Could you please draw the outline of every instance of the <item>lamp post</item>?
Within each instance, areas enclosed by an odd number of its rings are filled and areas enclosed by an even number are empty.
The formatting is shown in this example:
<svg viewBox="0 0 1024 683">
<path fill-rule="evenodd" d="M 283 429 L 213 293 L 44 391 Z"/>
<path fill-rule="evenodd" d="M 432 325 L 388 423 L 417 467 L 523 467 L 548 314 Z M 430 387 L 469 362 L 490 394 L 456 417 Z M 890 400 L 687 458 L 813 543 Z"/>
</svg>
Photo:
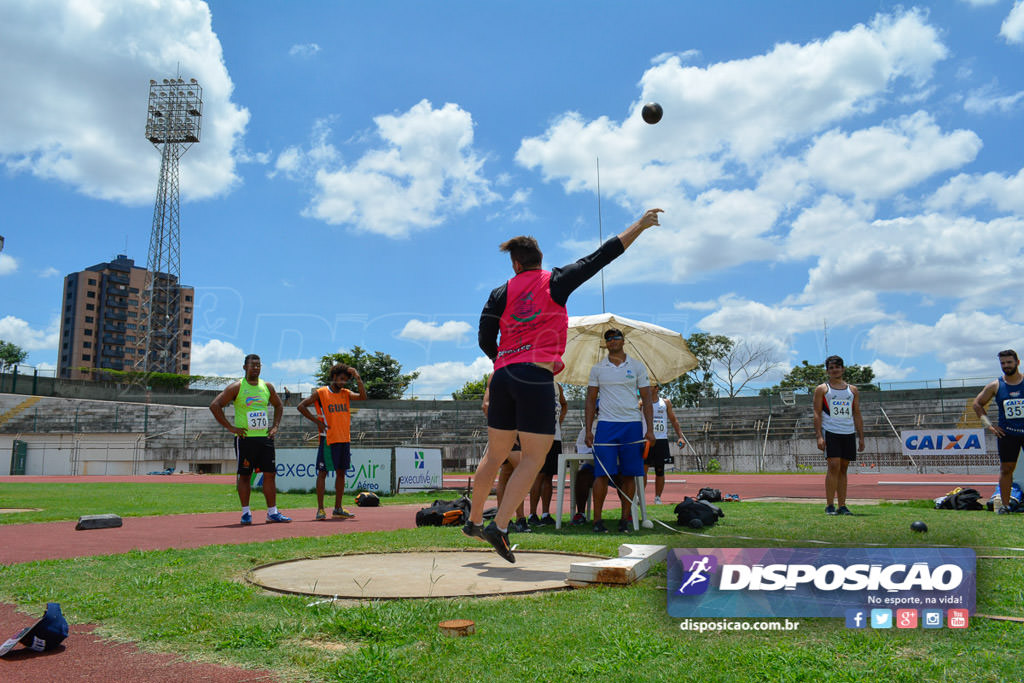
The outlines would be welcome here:
<svg viewBox="0 0 1024 683">
<path fill-rule="evenodd" d="M 147 272 L 142 311 L 145 328 L 145 354 L 137 363 L 143 372 L 176 372 L 181 365 L 180 330 L 179 158 L 194 144 L 199 142 L 202 116 L 202 90 L 195 79 L 170 78 L 161 81 L 150 80 L 149 104 L 145 133 L 146 137 L 161 153 L 161 165 L 152 224 L 147 262 Z"/>
</svg>

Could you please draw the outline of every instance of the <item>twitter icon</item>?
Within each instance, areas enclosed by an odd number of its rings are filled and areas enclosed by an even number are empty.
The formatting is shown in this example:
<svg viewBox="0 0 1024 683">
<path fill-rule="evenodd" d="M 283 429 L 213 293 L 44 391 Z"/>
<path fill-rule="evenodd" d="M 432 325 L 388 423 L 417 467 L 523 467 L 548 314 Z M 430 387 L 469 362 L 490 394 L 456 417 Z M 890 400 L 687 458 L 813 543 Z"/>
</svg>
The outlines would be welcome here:
<svg viewBox="0 0 1024 683">
<path fill-rule="evenodd" d="M 871 609 L 871 627 L 877 629 L 888 629 L 892 628 L 892 609 Z"/>
</svg>

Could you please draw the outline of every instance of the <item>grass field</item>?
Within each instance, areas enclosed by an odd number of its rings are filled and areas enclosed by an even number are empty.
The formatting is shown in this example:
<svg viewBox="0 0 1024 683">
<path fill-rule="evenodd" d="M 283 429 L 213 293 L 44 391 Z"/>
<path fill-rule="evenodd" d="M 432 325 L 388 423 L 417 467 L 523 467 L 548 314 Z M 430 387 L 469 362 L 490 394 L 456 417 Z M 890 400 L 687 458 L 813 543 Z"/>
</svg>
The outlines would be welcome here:
<svg viewBox="0 0 1024 683">
<path fill-rule="evenodd" d="M 686 633 L 666 613 L 666 568 L 662 562 L 640 583 L 624 588 L 595 588 L 512 598 L 417 600 L 309 606 L 310 598 L 268 594 L 245 583 L 242 577 L 251 567 L 286 559 L 352 552 L 417 550 L 478 546 L 452 528 L 426 528 L 247 544 L 27 563 L 0 567 L 0 599 L 38 614 L 46 601 L 59 601 L 71 621 L 100 623 L 102 636 L 137 642 L 141 648 L 177 653 L 184 657 L 273 670 L 284 680 L 552 680 L 609 676 L 633 680 L 925 681 L 1018 679 L 1024 652 L 1023 624 L 975 617 L 967 630 L 851 630 L 839 619 L 800 619 L 799 631 Z M 585 528 L 544 529 L 514 539 L 524 549 L 545 549 L 614 555 L 621 542 L 663 543 L 672 547 L 801 547 L 816 539 L 851 546 L 878 544 L 902 547 L 941 545 L 974 547 L 978 554 L 977 613 L 1024 618 L 1024 553 L 1019 549 L 1024 516 L 934 511 L 927 502 L 861 507 L 856 517 L 826 517 L 817 505 L 743 502 L 725 507 L 727 517 L 704 535 L 643 531 L 639 534 L 595 536 Z M 0 484 L 0 506 L 21 507 L 22 487 L 42 486 L 65 513 L 99 503 L 94 496 L 115 496 L 144 512 L 179 512 L 152 501 L 154 484 L 42 485 Z M 437 622 L 451 618 L 474 619 L 478 633 L 466 639 L 441 635 Z M 235 503 L 219 486 L 219 502 L 208 492 L 189 494 L 192 509 L 234 509 Z M 914 534 L 908 525 L 918 518 L 929 524 L 929 534 Z M 655 518 L 671 520 L 670 506 L 652 508 Z"/>
</svg>

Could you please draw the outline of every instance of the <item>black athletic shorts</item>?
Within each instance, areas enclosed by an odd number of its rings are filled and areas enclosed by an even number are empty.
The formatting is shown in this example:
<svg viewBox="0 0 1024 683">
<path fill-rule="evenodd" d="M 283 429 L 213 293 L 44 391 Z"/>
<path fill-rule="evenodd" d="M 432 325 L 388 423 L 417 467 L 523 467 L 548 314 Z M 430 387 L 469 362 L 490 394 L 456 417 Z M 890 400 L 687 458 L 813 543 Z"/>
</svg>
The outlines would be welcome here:
<svg viewBox="0 0 1024 683">
<path fill-rule="evenodd" d="M 664 476 L 666 463 L 672 462 L 672 459 L 669 447 L 669 443 L 667 439 L 657 439 L 653 447 L 648 454 L 645 464 L 646 467 L 654 467 L 656 477 Z"/>
<path fill-rule="evenodd" d="M 1024 445 L 1024 435 L 1007 433 L 1005 437 L 997 437 L 997 444 L 1000 462 L 1002 463 L 1011 462 L 1016 462 Z"/>
<path fill-rule="evenodd" d="M 561 440 L 554 440 L 539 473 L 551 476 L 557 474 L 558 462 L 558 456 L 562 453 Z"/>
<path fill-rule="evenodd" d="M 555 393 L 551 371 L 531 363 L 515 363 L 496 370 L 492 377 L 489 390 L 488 427 L 503 430 L 517 430 L 521 432 L 553 435 L 555 431 Z"/>
<path fill-rule="evenodd" d="M 351 462 L 351 457 L 350 442 L 342 442 L 330 444 L 326 444 L 326 437 L 321 437 L 318 449 L 316 463 L 316 472 L 323 472 L 331 471 L 344 473 L 350 468 Z M 332 467 L 328 469 L 327 464 L 325 451 L 330 453 L 331 459 Z"/>
<path fill-rule="evenodd" d="M 825 430 L 824 433 L 826 448 L 825 449 L 825 458 L 840 458 L 850 461 L 855 461 L 857 457 L 857 436 L 855 433 L 847 434 L 836 434 Z"/>
<path fill-rule="evenodd" d="M 242 438 L 235 436 L 235 451 L 237 459 L 237 475 L 249 476 L 255 471 L 261 472 L 265 474 L 276 474 L 276 457 L 273 437 L 250 436 Z"/>
</svg>

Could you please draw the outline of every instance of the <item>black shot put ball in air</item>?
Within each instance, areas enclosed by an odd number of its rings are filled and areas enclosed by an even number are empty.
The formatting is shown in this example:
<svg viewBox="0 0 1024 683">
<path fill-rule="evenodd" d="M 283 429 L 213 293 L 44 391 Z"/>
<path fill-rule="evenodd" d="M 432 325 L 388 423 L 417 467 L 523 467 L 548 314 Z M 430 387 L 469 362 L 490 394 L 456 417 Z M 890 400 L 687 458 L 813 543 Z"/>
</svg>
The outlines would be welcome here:
<svg viewBox="0 0 1024 683">
<path fill-rule="evenodd" d="M 642 117 L 645 122 L 652 125 L 658 123 L 661 119 L 663 115 L 663 110 L 660 104 L 651 102 L 644 105 L 642 109 Z"/>
<path fill-rule="evenodd" d="M 910 526 L 911 529 L 916 532 L 927 532 L 928 529 L 926 524 L 922 521 L 914 521 Z"/>
</svg>

